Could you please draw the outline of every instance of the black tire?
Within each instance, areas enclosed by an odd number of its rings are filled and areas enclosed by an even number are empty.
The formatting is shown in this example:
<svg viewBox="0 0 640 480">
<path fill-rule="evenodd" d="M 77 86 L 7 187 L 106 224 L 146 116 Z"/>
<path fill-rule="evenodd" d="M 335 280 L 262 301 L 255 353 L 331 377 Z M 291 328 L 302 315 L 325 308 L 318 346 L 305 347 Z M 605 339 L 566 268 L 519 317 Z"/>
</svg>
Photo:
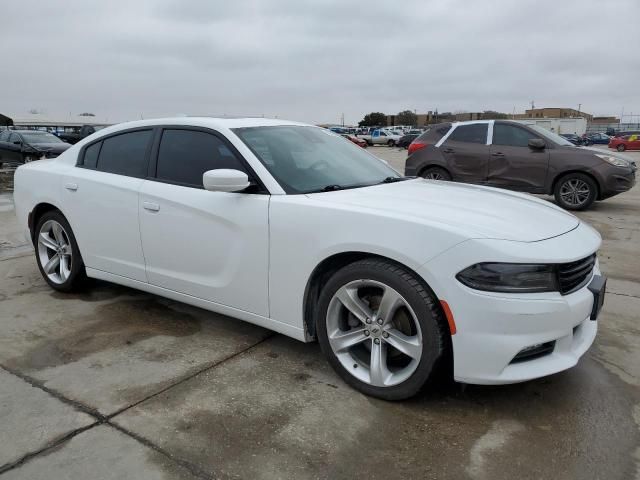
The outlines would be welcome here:
<svg viewBox="0 0 640 480">
<path fill-rule="evenodd" d="M 569 173 L 558 180 L 555 185 L 554 190 L 554 197 L 559 206 L 565 209 L 578 211 L 587 209 L 594 203 L 598 195 L 598 185 L 592 177 L 581 173 Z M 588 193 L 584 194 L 579 198 L 572 199 L 570 193 L 571 182 L 580 186 L 584 185 L 588 189 Z"/>
<path fill-rule="evenodd" d="M 440 370 L 440 360 L 445 358 L 444 352 L 447 348 L 449 331 L 439 303 L 434 294 L 411 273 L 401 266 L 383 259 L 369 258 L 352 263 L 337 271 L 328 281 L 321 292 L 315 316 L 318 340 L 322 350 L 330 364 L 343 380 L 357 390 L 365 394 L 389 401 L 406 399 L 415 395 L 431 380 L 437 378 L 437 374 Z M 327 313 L 332 298 L 339 289 L 350 282 L 364 279 L 381 282 L 397 291 L 404 298 L 414 311 L 422 333 L 422 353 L 417 367 L 407 379 L 395 385 L 384 387 L 375 386 L 360 380 L 351 374 L 337 358 L 329 342 L 327 330 Z"/>
<path fill-rule="evenodd" d="M 395 141 L 393 140 L 389 140 L 387 143 L 388 146 L 390 147 L 394 147 L 395 145 Z"/>
<path fill-rule="evenodd" d="M 68 222 L 62 213 L 56 210 L 45 212 L 37 221 L 34 233 L 34 245 L 36 252 L 36 261 L 41 274 L 50 287 L 58 291 L 65 292 L 69 292 L 76 291 L 86 284 L 87 279 L 84 264 L 73 232 Z M 51 280 L 44 270 L 40 259 L 39 250 L 38 238 L 45 224 L 52 219 L 62 226 L 71 247 L 72 256 L 70 272 L 65 281 L 61 283 L 57 283 Z"/>
<path fill-rule="evenodd" d="M 617 151 L 621 152 L 625 151 L 626 147 L 624 144 L 620 144 L 616 147 L 617 149 Z"/>
<path fill-rule="evenodd" d="M 424 169 L 420 172 L 420 176 L 423 178 L 436 180 L 447 181 L 451 181 L 452 178 L 449 172 L 444 169 L 440 167 L 434 167 L 428 167 Z"/>
</svg>

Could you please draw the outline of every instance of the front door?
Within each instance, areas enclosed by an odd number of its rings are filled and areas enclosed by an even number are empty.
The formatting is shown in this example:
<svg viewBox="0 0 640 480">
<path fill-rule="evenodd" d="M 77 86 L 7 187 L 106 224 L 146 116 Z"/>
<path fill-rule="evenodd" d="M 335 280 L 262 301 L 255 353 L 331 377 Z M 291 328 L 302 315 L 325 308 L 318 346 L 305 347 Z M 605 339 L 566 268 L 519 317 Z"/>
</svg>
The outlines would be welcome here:
<svg viewBox="0 0 640 480">
<path fill-rule="evenodd" d="M 451 174 L 453 180 L 468 183 L 485 183 L 487 178 L 490 154 L 487 142 L 488 123 L 483 123 L 458 125 L 440 147 L 439 147 L 445 159 L 447 168 Z"/>
<path fill-rule="evenodd" d="M 494 186 L 530 192 L 544 191 L 549 161 L 549 148 L 539 149 L 533 149 L 528 146 L 529 140 L 540 137 L 534 133 L 522 127 L 510 124 L 496 122 L 494 126 L 492 144 L 490 148 L 491 156 L 489 167 L 488 184 Z"/>
<path fill-rule="evenodd" d="M 164 288 L 263 316 L 268 316 L 268 231 L 269 195 L 246 193 L 211 192 L 203 189 L 202 176 L 205 171 L 221 168 L 248 171 L 244 163 L 225 140 L 210 130 L 174 127 L 163 129 L 158 149 L 154 180 L 146 180 L 141 188 L 140 203 L 140 229 L 149 283 Z"/>
</svg>

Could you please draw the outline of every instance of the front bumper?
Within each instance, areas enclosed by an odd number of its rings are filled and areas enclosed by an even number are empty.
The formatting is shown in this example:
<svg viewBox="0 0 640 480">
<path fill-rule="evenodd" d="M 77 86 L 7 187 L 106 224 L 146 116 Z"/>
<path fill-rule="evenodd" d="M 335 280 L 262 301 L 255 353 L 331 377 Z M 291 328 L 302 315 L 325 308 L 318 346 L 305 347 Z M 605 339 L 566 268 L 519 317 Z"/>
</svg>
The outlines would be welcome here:
<svg viewBox="0 0 640 480">
<path fill-rule="evenodd" d="M 601 240 L 596 231 L 581 223 L 578 228 L 561 236 L 538 242 L 518 242 L 499 240 L 468 240 L 423 265 L 419 272 L 433 288 L 439 299 L 447 301 L 453 315 L 458 333 L 452 336 L 454 377 L 458 381 L 477 384 L 502 384 L 520 382 L 552 374 L 574 366 L 595 340 L 598 322 L 589 319 L 595 298 L 586 286 L 564 297 L 558 291 L 533 294 L 509 294 L 477 291 L 465 286 L 455 279 L 456 273 L 478 261 L 499 261 L 521 263 L 563 263 L 586 257 L 597 250 Z M 550 354 L 512 364 L 514 357 L 525 348 L 554 341 L 556 345 Z M 444 272 L 444 276 L 433 277 L 432 272 Z M 592 275 L 600 273 L 597 263 Z"/>
<path fill-rule="evenodd" d="M 602 189 L 601 198 L 604 199 L 630 190 L 636 184 L 636 170 L 631 168 L 628 172 L 623 170 L 621 173 L 613 173 L 607 177 Z"/>
</svg>

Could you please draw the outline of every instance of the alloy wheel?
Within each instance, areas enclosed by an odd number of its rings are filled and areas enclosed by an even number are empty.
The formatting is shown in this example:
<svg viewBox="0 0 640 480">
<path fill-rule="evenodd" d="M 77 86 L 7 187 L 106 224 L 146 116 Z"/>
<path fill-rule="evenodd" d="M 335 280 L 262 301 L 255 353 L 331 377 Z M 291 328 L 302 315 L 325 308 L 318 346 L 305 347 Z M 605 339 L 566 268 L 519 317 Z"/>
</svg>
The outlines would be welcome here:
<svg viewBox="0 0 640 480">
<path fill-rule="evenodd" d="M 436 171 L 430 171 L 425 174 L 423 178 L 427 179 L 436 180 L 444 180 L 444 177 L 440 172 Z"/>
<path fill-rule="evenodd" d="M 361 381 L 376 387 L 387 387 L 399 384 L 410 378 L 417 368 L 421 359 L 423 346 L 422 333 L 416 315 L 405 298 L 395 290 L 384 283 L 372 280 L 355 280 L 344 285 L 332 296 L 326 315 L 327 334 L 330 346 L 337 359 L 348 372 Z"/>
<path fill-rule="evenodd" d="M 591 194 L 591 190 L 588 184 L 580 179 L 575 178 L 566 180 L 561 186 L 560 191 L 560 196 L 565 203 L 573 207 L 579 207 L 587 202 Z"/>
<path fill-rule="evenodd" d="M 38 259 L 42 268 L 48 279 L 57 284 L 61 284 L 65 283 L 71 274 L 72 264 L 72 249 L 69 236 L 62 225 L 54 220 L 48 220 L 42 226 L 38 234 L 37 243 L 37 247 Z"/>
</svg>

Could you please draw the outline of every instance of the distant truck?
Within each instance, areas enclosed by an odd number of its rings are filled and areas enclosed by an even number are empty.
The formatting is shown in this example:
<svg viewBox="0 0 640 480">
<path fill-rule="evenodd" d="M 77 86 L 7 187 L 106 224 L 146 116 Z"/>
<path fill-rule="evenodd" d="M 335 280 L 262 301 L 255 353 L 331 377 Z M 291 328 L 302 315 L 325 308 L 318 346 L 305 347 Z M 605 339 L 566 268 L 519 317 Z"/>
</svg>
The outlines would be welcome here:
<svg viewBox="0 0 640 480">
<path fill-rule="evenodd" d="M 83 125 L 78 132 L 64 132 L 57 135 L 60 139 L 70 144 L 74 144 L 92 134 L 101 129 L 106 127 L 106 125 Z"/>
<path fill-rule="evenodd" d="M 369 135 L 357 135 L 357 137 L 362 139 L 366 141 L 369 146 L 376 145 L 383 145 L 385 144 L 392 147 L 396 145 L 400 139 L 401 135 L 394 131 L 389 129 L 376 129 Z"/>
</svg>

